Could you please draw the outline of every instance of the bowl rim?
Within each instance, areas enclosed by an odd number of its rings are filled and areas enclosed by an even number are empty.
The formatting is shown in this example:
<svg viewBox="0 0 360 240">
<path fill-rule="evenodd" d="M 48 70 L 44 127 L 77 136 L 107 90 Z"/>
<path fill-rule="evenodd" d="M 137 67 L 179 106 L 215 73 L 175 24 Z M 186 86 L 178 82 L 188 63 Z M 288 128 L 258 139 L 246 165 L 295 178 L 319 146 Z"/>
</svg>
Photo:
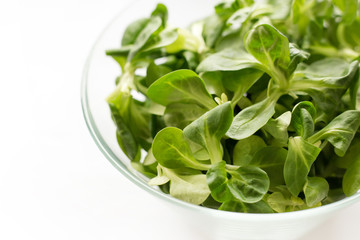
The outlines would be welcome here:
<svg viewBox="0 0 360 240">
<path fill-rule="evenodd" d="M 112 26 L 118 18 L 121 18 L 122 14 L 139 1 L 133 1 L 126 5 L 105 27 L 100 33 L 92 47 L 84 65 L 83 70 L 80 89 L 81 105 L 84 119 L 90 134 L 97 146 L 111 164 L 129 180 L 133 183 L 147 192 L 169 203 L 185 209 L 195 211 L 206 215 L 220 217 L 233 220 L 245 219 L 248 221 L 258 221 L 260 218 L 266 221 L 271 220 L 280 220 L 297 218 L 317 215 L 320 213 L 327 213 L 334 212 L 341 207 L 345 207 L 354 203 L 360 199 L 360 191 L 353 195 L 332 203 L 318 207 L 298 211 L 279 213 L 247 213 L 223 211 L 215 209 L 199 206 L 182 201 L 162 192 L 161 192 L 150 186 L 130 171 L 126 165 L 122 163 L 116 155 L 112 152 L 110 148 L 103 139 L 101 134 L 96 125 L 88 102 L 88 75 L 94 53 L 98 46 L 104 35 Z"/>
</svg>

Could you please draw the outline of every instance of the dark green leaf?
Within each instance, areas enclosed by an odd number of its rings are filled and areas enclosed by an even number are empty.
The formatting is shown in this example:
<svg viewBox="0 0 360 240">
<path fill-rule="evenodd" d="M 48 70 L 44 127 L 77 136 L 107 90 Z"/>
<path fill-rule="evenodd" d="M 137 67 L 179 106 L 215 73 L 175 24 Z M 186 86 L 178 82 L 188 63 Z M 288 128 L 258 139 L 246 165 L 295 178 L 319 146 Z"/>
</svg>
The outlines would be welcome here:
<svg viewBox="0 0 360 240">
<path fill-rule="evenodd" d="M 172 71 L 171 69 L 165 66 L 157 65 L 156 64 L 152 62 L 153 63 L 150 63 L 147 69 L 146 82 L 146 83 L 148 87 L 154 82 L 158 79 Z"/>
<path fill-rule="evenodd" d="M 116 124 L 117 130 L 116 134 L 119 145 L 124 152 L 130 159 L 131 160 L 135 161 L 139 160 L 140 154 L 140 148 L 130 130 L 125 123 L 119 113 L 117 108 L 111 105 L 109 105 L 110 107 L 112 118 L 115 124 Z"/>
<path fill-rule="evenodd" d="M 284 148 L 278 147 L 270 146 L 263 148 L 256 152 L 256 153 L 252 159 L 249 163 L 249 165 L 256 166 L 260 168 L 266 172 L 270 180 L 271 187 L 275 187 L 279 185 L 283 185 L 285 183 L 283 174 L 284 164 L 287 157 L 288 152 Z"/>
<path fill-rule="evenodd" d="M 233 152 L 233 163 L 234 165 L 243 166 L 249 165 L 253 158 L 256 153 L 257 152 L 261 149 L 267 146 L 266 145 L 266 144 L 262 138 L 258 136 L 254 135 L 244 139 L 239 140 L 235 146 Z"/>
<path fill-rule="evenodd" d="M 219 210 L 235 212 L 250 213 L 272 213 L 274 212 L 271 208 L 266 202 L 261 200 L 261 201 L 254 203 L 245 203 L 240 201 L 232 200 L 230 201 L 225 202 L 220 206 Z"/>
<path fill-rule="evenodd" d="M 126 29 L 123 35 L 121 45 L 124 46 L 130 45 L 134 44 L 140 33 L 150 21 L 149 18 L 144 18 L 137 20 L 130 24 Z"/>
</svg>

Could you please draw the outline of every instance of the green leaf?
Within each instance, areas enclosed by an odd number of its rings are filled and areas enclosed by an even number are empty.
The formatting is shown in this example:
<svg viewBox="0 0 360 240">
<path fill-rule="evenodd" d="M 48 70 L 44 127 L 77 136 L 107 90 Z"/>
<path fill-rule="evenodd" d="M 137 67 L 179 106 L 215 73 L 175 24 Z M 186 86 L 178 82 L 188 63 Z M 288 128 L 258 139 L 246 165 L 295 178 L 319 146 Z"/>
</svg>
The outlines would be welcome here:
<svg viewBox="0 0 360 240">
<path fill-rule="evenodd" d="M 225 161 L 221 161 L 221 162 L 214 164 L 208 171 L 206 175 L 207 177 L 207 183 L 211 191 L 211 195 L 216 201 L 221 202 L 230 201 L 233 197 L 228 187 L 228 181 L 227 172 L 225 168 L 226 163 Z"/>
<path fill-rule="evenodd" d="M 206 179 L 206 175 L 201 174 L 201 173 L 193 175 L 180 175 L 173 171 L 167 168 L 163 168 L 164 174 L 166 176 L 170 179 L 170 195 L 178 199 L 194 204 L 198 205 L 202 203 L 207 199 L 210 194 L 210 191 L 207 184 Z"/>
<path fill-rule="evenodd" d="M 358 5 L 358 0 L 332 0 L 335 5 L 343 12 L 342 21 L 346 23 L 347 24 L 351 24 L 355 19 L 357 15 Z"/>
<path fill-rule="evenodd" d="M 233 111 L 229 102 L 222 104 L 207 112 L 199 118 L 193 122 L 184 129 L 184 134 L 187 138 L 196 143 L 207 149 L 209 153 L 210 157 L 212 163 L 216 163 L 222 161 L 222 156 L 220 140 L 224 136 L 231 124 L 233 117 Z"/>
<path fill-rule="evenodd" d="M 158 3 L 155 9 L 152 13 L 152 14 L 150 15 L 154 17 L 157 16 L 161 18 L 163 27 L 167 26 L 166 25 L 166 24 L 168 17 L 168 12 L 167 8 L 164 4 Z"/>
<path fill-rule="evenodd" d="M 121 46 L 125 46 L 134 44 L 140 33 L 150 21 L 149 18 L 144 18 L 136 20 L 132 23 L 126 28 L 122 38 Z"/>
<path fill-rule="evenodd" d="M 306 203 L 309 207 L 312 207 L 318 204 L 328 195 L 329 187 L 329 185 L 325 179 L 320 177 L 309 177 L 304 187 L 304 191 Z"/>
<path fill-rule="evenodd" d="M 292 196 L 291 194 L 287 194 L 280 192 L 274 192 L 267 198 L 267 202 L 272 209 L 278 213 L 295 211 L 300 210 L 307 209 L 308 207 L 306 206 L 304 202 L 301 198 Z"/>
<path fill-rule="evenodd" d="M 290 111 L 287 111 L 275 119 L 270 119 L 263 128 L 263 129 L 271 135 L 283 145 L 286 145 L 288 140 L 288 128 L 292 119 Z"/>
<path fill-rule="evenodd" d="M 201 170 L 207 170 L 208 167 L 196 161 L 192 154 L 192 152 L 189 145 L 185 139 L 182 130 L 172 127 L 168 127 L 158 132 L 158 133 L 154 139 L 152 147 L 152 151 L 154 156 L 159 163 L 163 166 L 170 169 L 182 168 L 183 167 L 188 167 Z"/>
<path fill-rule="evenodd" d="M 357 81 L 356 74 L 358 70 L 358 62 L 355 61 L 350 64 L 341 59 L 331 58 L 326 58 L 326 59 L 315 62 L 301 70 L 297 71 L 296 76 L 290 83 L 290 89 L 297 91 L 302 91 L 307 93 L 312 97 L 319 114 L 317 121 L 323 120 L 321 121 L 327 122 L 337 115 L 341 105 L 340 103 L 342 97 L 354 81 Z"/>
<path fill-rule="evenodd" d="M 157 167 L 157 169 L 158 175 L 150 180 L 148 183 L 148 184 L 152 186 L 156 186 L 163 185 L 170 181 L 169 177 L 168 177 L 164 174 L 163 167 L 162 168 L 159 164 Z"/>
<path fill-rule="evenodd" d="M 263 148 L 256 152 L 256 153 L 249 163 L 249 165 L 256 166 L 260 168 L 266 172 L 270 180 L 271 187 L 275 187 L 279 185 L 283 185 L 285 183 L 283 174 L 284 164 L 286 160 L 288 152 L 284 148 L 271 146 Z"/>
<path fill-rule="evenodd" d="M 316 119 L 316 110 L 312 103 L 307 101 L 303 101 L 303 102 L 298 103 L 294 108 L 292 112 L 291 125 L 293 129 L 295 129 L 296 134 L 306 139 L 312 135 L 313 135 L 315 127 L 314 122 L 315 117 Z"/>
<path fill-rule="evenodd" d="M 130 163 L 131 167 L 142 174 L 149 178 L 153 178 L 156 177 L 156 167 L 154 166 L 146 166 L 141 163 L 142 162 L 133 161 L 131 162 Z"/>
<path fill-rule="evenodd" d="M 360 143 L 360 138 L 358 137 L 352 140 L 351 144 L 348 149 L 346 153 L 343 157 L 338 157 L 340 156 L 335 157 L 336 166 L 340 168 L 348 169 L 351 165 L 352 163 L 356 161 L 360 161 L 360 147 L 359 149 Z"/>
<path fill-rule="evenodd" d="M 207 109 L 203 107 L 193 103 L 173 103 L 169 105 L 166 108 L 164 115 L 164 119 L 167 126 L 171 126 L 176 127 L 182 129 L 184 128 L 192 122 L 197 119 L 202 115 L 206 113 Z"/>
<path fill-rule="evenodd" d="M 184 51 L 201 52 L 204 50 L 205 46 L 203 40 L 186 29 L 178 28 L 177 31 L 177 38 L 174 42 L 164 48 L 167 53 L 177 53 L 181 51 Z"/>
<path fill-rule="evenodd" d="M 231 71 L 223 72 L 223 83 L 226 87 L 229 90 L 234 92 L 234 94 L 232 100 L 232 105 L 235 106 L 244 95 L 250 88 L 252 86 L 260 79 L 263 74 L 263 72 L 256 69 L 247 68 L 249 69 L 245 69 L 237 71 Z"/>
<path fill-rule="evenodd" d="M 115 124 L 116 124 L 117 130 L 116 134 L 118 143 L 120 147 L 125 154 L 130 160 L 135 161 L 139 160 L 140 152 L 140 148 L 135 138 L 130 130 L 127 126 L 119 113 L 117 108 L 112 105 L 109 105 L 110 107 L 112 118 Z"/>
<path fill-rule="evenodd" d="M 267 146 L 266 145 L 266 144 L 262 138 L 258 136 L 254 135 L 244 139 L 239 140 L 235 146 L 233 152 L 233 164 L 239 166 L 244 166 L 249 165 L 255 154 L 257 152 L 261 149 Z"/>
<path fill-rule="evenodd" d="M 233 122 L 230 127 L 227 133 L 228 137 L 238 140 L 246 138 L 250 136 L 264 126 L 275 113 L 275 109 L 276 101 L 271 98 L 266 98 L 266 99 L 243 110 L 238 114 L 234 118 Z"/>
<path fill-rule="evenodd" d="M 268 191 L 270 182 L 266 172 L 257 167 L 251 166 L 243 166 L 245 167 L 240 167 L 236 170 L 229 170 L 228 172 L 231 176 L 228 182 L 228 187 L 231 193 L 237 200 L 248 203 L 254 203 L 260 201 Z"/>
<path fill-rule="evenodd" d="M 339 156 L 344 156 L 354 137 L 360 125 L 360 111 L 356 110 L 348 110 L 339 115 L 335 118 L 325 127 L 316 133 L 307 140 L 310 142 L 315 143 L 320 140 L 327 140 L 333 145 L 335 149 L 335 153 Z"/>
<path fill-rule="evenodd" d="M 156 65 L 153 61 L 152 63 L 150 63 L 147 69 L 146 80 L 146 84 L 148 87 L 154 82 L 158 79 L 167 74 L 171 72 L 172 70 L 168 67 L 160 65 Z"/>
<path fill-rule="evenodd" d="M 202 61 L 197 68 L 196 72 L 201 72 L 224 71 L 236 71 L 248 68 L 253 68 L 262 70 L 264 69 L 260 63 L 252 56 L 243 50 L 239 49 L 228 48 L 213 54 L 209 56 Z"/>
<path fill-rule="evenodd" d="M 349 88 L 350 93 L 351 107 L 356 110 L 359 110 L 360 106 L 358 102 L 359 102 L 360 98 L 360 70 L 357 73 L 357 78 L 356 76 L 357 82 L 356 80 L 354 81 L 353 82 Z M 360 65 L 359 64 L 359 69 L 360 69 Z"/>
<path fill-rule="evenodd" d="M 351 61 L 352 60 L 357 57 L 356 56 L 360 55 L 357 50 L 357 53 L 352 51 L 352 49 L 355 49 L 360 46 L 360 39 L 356 30 L 360 28 L 360 18 L 358 17 L 353 23 L 349 25 L 347 24 L 339 24 L 338 28 L 337 29 L 337 35 L 340 45 L 345 48 L 347 52 L 351 53 L 350 57 Z M 355 54 L 352 57 L 351 55 Z"/>
<path fill-rule="evenodd" d="M 286 185 L 291 193 L 296 197 L 301 192 L 307 180 L 307 176 L 310 171 L 311 166 L 316 159 L 319 154 L 321 149 L 313 145 L 306 141 L 301 137 L 295 137 L 289 139 L 288 154 L 285 162 L 284 169 L 284 176 Z"/>
<path fill-rule="evenodd" d="M 153 34 L 161 27 L 162 23 L 162 22 L 161 18 L 156 16 L 157 17 L 151 17 L 144 27 L 143 28 L 138 34 L 129 53 L 128 57 L 128 61 L 131 61 L 136 55 L 145 45 Z"/>
<path fill-rule="evenodd" d="M 216 14 L 225 19 L 231 16 L 235 12 L 239 9 L 244 8 L 250 6 L 254 4 L 254 1 L 252 0 L 223 0 L 215 6 L 215 10 Z"/>
<path fill-rule="evenodd" d="M 258 202 L 254 203 L 246 203 L 239 201 L 235 200 L 231 200 L 231 201 L 224 202 L 219 208 L 219 210 L 235 212 L 250 213 L 272 213 L 274 212 L 270 206 L 264 201 L 262 200 Z"/>
<path fill-rule="evenodd" d="M 211 96 L 207 91 L 204 83 L 202 79 L 194 72 L 190 70 L 178 70 L 167 74 L 154 82 L 149 88 L 147 92 L 147 96 L 153 101 L 166 106 L 170 104 L 179 102 L 186 103 L 196 103 L 205 107 L 211 109 L 217 105 L 213 100 Z"/>
<path fill-rule="evenodd" d="M 298 65 L 300 63 L 306 60 L 310 57 L 310 53 L 304 51 L 298 48 L 295 44 L 291 43 L 290 42 L 289 48 L 291 61 L 288 68 L 288 71 L 290 74 L 294 72 Z"/>
<path fill-rule="evenodd" d="M 240 201 L 248 203 L 254 203 L 260 201 L 267 192 L 269 187 L 269 180 L 265 172 L 259 168 L 252 166 L 241 167 L 236 170 L 226 170 L 225 168 L 226 164 L 225 160 L 214 165 L 210 169 L 207 174 L 207 180 L 211 193 L 212 197 L 216 200 L 220 202 L 224 202 L 234 200 Z M 230 177 L 227 177 L 229 173 Z"/>
<path fill-rule="evenodd" d="M 213 48 L 214 47 L 216 42 L 221 35 L 222 32 L 225 25 L 225 21 L 220 17 L 215 14 L 208 17 L 204 20 L 203 32 L 202 34 L 207 46 L 211 48 Z"/>
<path fill-rule="evenodd" d="M 217 71 L 215 72 L 204 72 L 200 74 L 200 77 L 204 80 L 206 87 L 210 94 L 214 94 L 218 96 L 221 96 L 222 93 L 226 93 L 227 90 L 226 90 L 222 81 L 223 77 L 223 76 L 222 72 Z"/>
<path fill-rule="evenodd" d="M 194 70 L 196 69 L 199 63 L 198 54 L 194 52 L 186 50 L 187 51 L 182 52 L 182 54 L 183 56 L 186 61 L 187 65 L 189 69 Z"/>
<path fill-rule="evenodd" d="M 145 45 L 142 50 L 142 52 L 147 52 L 161 49 L 162 48 L 167 47 L 175 43 L 175 42 L 178 38 L 178 31 L 175 29 L 165 29 L 159 33 L 153 41 L 148 41 Z"/>
<path fill-rule="evenodd" d="M 349 167 L 345 173 L 343 178 L 342 187 L 345 194 L 347 197 L 354 195 L 360 188 L 360 158 L 358 155 L 357 158 Z"/>
<path fill-rule="evenodd" d="M 252 54 L 255 58 L 269 69 L 269 74 L 278 82 L 286 81 L 283 75 L 279 70 L 286 72 L 288 67 L 290 63 L 290 57 L 289 42 L 287 38 L 275 28 L 273 26 L 266 24 L 262 24 L 257 26 L 246 34 L 244 42 L 247 51 Z"/>
</svg>

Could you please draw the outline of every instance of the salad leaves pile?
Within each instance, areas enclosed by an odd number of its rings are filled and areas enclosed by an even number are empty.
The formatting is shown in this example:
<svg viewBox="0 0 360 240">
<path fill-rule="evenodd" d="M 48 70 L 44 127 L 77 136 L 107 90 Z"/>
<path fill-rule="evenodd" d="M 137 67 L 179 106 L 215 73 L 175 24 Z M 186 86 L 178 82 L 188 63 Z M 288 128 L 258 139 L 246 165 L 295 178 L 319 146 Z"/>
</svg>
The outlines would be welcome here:
<svg viewBox="0 0 360 240">
<path fill-rule="evenodd" d="M 358 0 L 268 0 L 257 4 L 252 0 L 227 0 L 217 4 L 212 15 L 193 23 L 187 28 L 176 28 L 167 24 L 168 12 L 164 4 L 158 4 L 149 17 L 140 19 L 130 24 L 124 32 L 120 48 L 106 51 L 121 67 L 121 74 L 116 80 L 116 88 L 107 98 L 113 120 L 117 127 L 117 139 L 120 147 L 130 160 L 133 168 L 150 178 L 149 184 L 160 187 L 162 191 L 187 202 L 221 210 L 252 213 L 266 213 L 295 211 L 321 206 L 355 194 L 360 188 L 360 76 L 359 71 L 360 49 L 360 17 Z"/>
</svg>

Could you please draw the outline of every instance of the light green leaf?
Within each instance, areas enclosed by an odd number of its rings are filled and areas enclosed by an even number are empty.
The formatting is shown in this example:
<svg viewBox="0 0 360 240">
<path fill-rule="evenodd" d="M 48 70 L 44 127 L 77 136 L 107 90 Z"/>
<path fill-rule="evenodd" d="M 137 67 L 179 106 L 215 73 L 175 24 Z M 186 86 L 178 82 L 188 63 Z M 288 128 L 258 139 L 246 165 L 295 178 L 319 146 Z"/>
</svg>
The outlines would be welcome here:
<svg viewBox="0 0 360 240">
<path fill-rule="evenodd" d="M 204 59 L 199 65 L 196 71 L 199 72 L 227 71 L 237 71 L 242 69 L 251 68 L 260 69 L 260 70 L 264 69 L 258 61 L 251 55 L 244 51 L 239 49 L 228 48 L 213 54 Z"/>
<path fill-rule="evenodd" d="M 360 111 L 356 110 L 348 110 L 339 115 L 335 118 L 325 127 L 316 133 L 307 140 L 313 144 L 320 140 L 326 140 L 330 142 L 335 148 L 335 153 L 339 156 L 344 156 L 354 137 L 360 125 Z"/>
<path fill-rule="evenodd" d="M 207 149 L 209 153 L 210 157 L 212 163 L 216 163 L 222 161 L 222 156 L 220 140 L 224 136 L 231 124 L 233 117 L 233 111 L 229 102 L 226 103 L 222 104 L 207 112 L 199 118 L 193 122 L 184 129 L 184 134 L 187 138 L 196 143 Z"/>
<path fill-rule="evenodd" d="M 233 197 L 228 187 L 228 179 L 227 172 L 225 168 L 226 163 L 225 161 L 221 161 L 221 162 L 214 164 L 208 171 L 206 175 L 207 177 L 207 181 L 209 188 L 211 191 L 211 195 L 216 201 L 221 202 L 230 201 Z"/>
<path fill-rule="evenodd" d="M 154 156 L 159 163 L 163 166 L 167 168 L 174 169 L 184 167 L 188 167 L 201 170 L 207 170 L 208 167 L 196 161 L 192 154 L 190 147 L 183 135 L 182 130 L 172 127 L 168 127 L 158 132 L 154 139 L 152 147 L 152 151 Z"/>
<path fill-rule="evenodd" d="M 264 126 L 275 113 L 275 109 L 276 101 L 271 98 L 266 98 L 266 99 L 243 110 L 238 114 L 234 117 L 233 122 L 230 127 L 227 133 L 228 137 L 238 140 L 246 138 L 250 136 Z"/>
<path fill-rule="evenodd" d="M 237 170 L 227 170 L 231 177 L 228 182 L 228 187 L 231 193 L 237 200 L 248 203 L 254 203 L 260 201 L 268 191 L 270 182 L 266 172 L 257 167 L 251 166 L 246 166 L 238 168 Z"/>
<path fill-rule="evenodd" d="M 358 0 L 332 0 L 335 5 L 343 12 L 342 20 L 347 24 L 351 24 L 355 19 L 357 15 L 358 5 Z"/>
<path fill-rule="evenodd" d="M 329 188 L 329 184 L 328 183 L 324 178 L 318 177 L 309 177 L 304 187 L 304 191 L 306 203 L 309 207 L 312 207 L 318 204 L 328 195 Z"/>
<path fill-rule="evenodd" d="M 298 103 L 294 108 L 292 112 L 291 125 L 294 128 L 297 135 L 302 137 L 306 139 L 312 135 L 313 135 L 315 127 L 314 122 L 315 117 L 316 119 L 316 110 L 312 103 L 307 101 L 303 101 L 303 102 Z"/>
<path fill-rule="evenodd" d="M 270 119 L 263 128 L 266 132 L 270 133 L 274 138 L 284 145 L 286 145 L 288 140 L 288 128 L 290 124 L 291 120 L 291 112 L 287 111 L 275 119 Z"/>
<path fill-rule="evenodd" d="M 275 211 L 279 213 L 286 212 L 301 210 L 305 209 L 307 208 L 304 202 L 301 198 L 292 196 L 291 194 L 289 195 L 284 194 L 281 192 L 274 192 L 267 198 L 267 202 L 271 208 Z"/>
<path fill-rule="evenodd" d="M 286 72 L 290 63 L 290 55 L 289 42 L 287 38 L 275 28 L 273 26 L 266 24 L 262 24 L 257 26 L 246 34 L 244 42 L 246 50 L 250 53 L 269 70 L 267 71 L 279 84 L 283 84 L 286 80 L 283 72 Z"/>
<path fill-rule="evenodd" d="M 207 109 L 197 104 L 191 103 L 172 103 L 166 107 L 164 118 L 166 125 L 176 127 L 182 129 L 184 128 L 192 122 L 197 119 L 202 115 L 206 113 Z"/>
<path fill-rule="evenodd" d="M 204 83 L 202 79 L 193 71 L 183 69 L 185 70 L 178 70 L 167 74 L 154 82 L 149 88 L 147 92 L 147 96 L 153 101 L 166 106 L 172 103 L 176 103 L 180 102 L 185 103 L 196 103 L 205 107 L 211 109 L 217 105 L 213 100 L 211 96 L 207 91 Z"/>
<path fill-rule="evenodd" d="M 315 161 L 321 150 L 321 149 L 313 145 L 306 141 L 301 137 L 295 137 L 289 139 L 288 153 L 285 163 L 284 170 L 284 176 L 286 185 L 293 196 L 297 196 L 302 190 L 307 180 L 307 176 L 314 161 Z"/>
<path fill-rule="evenodd" d="M 206 176 L 200 173 L 195 175 L 180 175 L 169 169 L 163 168 L 165 177 L 166 175 L 170 180 L 170 195 L 178 199 L 194 204 L 198 205 L 202 203 L 207 199 L 210 194 L 210 191 L 206 181 Z"/>
</svg>

